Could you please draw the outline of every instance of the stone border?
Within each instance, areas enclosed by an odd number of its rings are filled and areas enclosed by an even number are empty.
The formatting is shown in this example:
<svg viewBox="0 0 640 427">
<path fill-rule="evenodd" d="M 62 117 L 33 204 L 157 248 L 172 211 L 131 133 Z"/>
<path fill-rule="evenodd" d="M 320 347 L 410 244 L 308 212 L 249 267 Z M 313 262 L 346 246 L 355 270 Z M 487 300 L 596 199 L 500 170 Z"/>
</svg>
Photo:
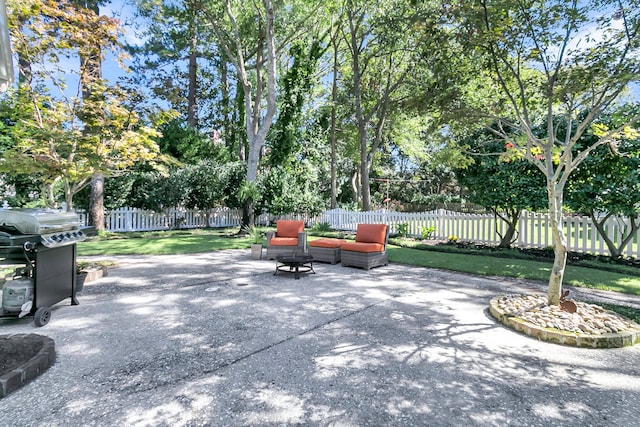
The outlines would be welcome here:
<svg viewBox="0 0 640 427">
<path fill-rule="evenodd" d="M 525 334 L 531 337 L 544 341 L 577 347 L 594 348 L 619 348 L 640 343 L 640 329 L 632 329 L 617 333 L 611 333 L 598 335 L 582 334 L 578 334 L 571 332 L 558 330 L 553 328 L 544 328 L 516 317 L 507 314 L 498 308 L 497 302 L 500 297 L 495 297 L 490 302 L 489 311 L 494 318 L 509 328 Z"/>
<path fill-rule="evenodd" d="M 3 337 L 15 337 L 38 336 L 43 341 L 43 345 L 39 352 L 29 360 L 0 377 L 0 398 L 2 398 L 26 384 L 48 369 L 55 361 L 56 357 L 54 340 L 48 337 L 36 334 L 14 334 L 12 335 L 6 335 Z"/>
<path fill-rule="evenodd" d="M 87 276 L 85 280 L 85 283 L 91 282 L 103 277 L 107 276 L 107 271 L 108 271 L 106 266 L 100 266 L 98 267 L 92 268 L 85 270 L 87 272 Z"/>
</svg>

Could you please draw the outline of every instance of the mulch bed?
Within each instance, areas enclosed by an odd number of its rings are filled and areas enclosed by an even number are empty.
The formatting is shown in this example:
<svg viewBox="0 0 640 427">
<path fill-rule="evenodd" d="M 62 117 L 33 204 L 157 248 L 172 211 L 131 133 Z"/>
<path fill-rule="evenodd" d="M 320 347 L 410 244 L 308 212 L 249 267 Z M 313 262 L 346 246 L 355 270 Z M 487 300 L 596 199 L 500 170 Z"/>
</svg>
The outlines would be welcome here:
<svg viewBox="0 0 640 427">
<path fill-rule="evenodd" d="M 22 334 L 18 336 L 6 335 L 0 335 L 0 377 L 25 363 L 37 355 L 39 351 L 43 348 L 44 343 L 42 337 L 37 335 Z"/>
</svg>

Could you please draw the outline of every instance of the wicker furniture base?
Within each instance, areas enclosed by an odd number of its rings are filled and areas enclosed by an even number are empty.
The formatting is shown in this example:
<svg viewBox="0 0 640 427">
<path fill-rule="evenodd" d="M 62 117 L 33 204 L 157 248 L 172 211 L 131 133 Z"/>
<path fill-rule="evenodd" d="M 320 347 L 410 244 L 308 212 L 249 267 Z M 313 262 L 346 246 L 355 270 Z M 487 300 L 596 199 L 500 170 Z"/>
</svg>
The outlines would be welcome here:
<svg viewBox="0 0 640 427">
<path fill-rule="evenodd" d="M 324 262 L 326 263 L 335 264 L 341 261 L 341 248 L 339 247 L 334 248 L 318 247 L 309 245 L 308 249 L 308 253 L 313 256 L 314 261 Z"/>
<path fill-rule="evenodd" d="M 300 255 L 305 254 L 304 247 L 296 246 L 268 246 L 266 249 L 266 259 L 270 260 L 274 260 L 279 255 L 291 255 L 296 254 Z"/>
<path fill-rule="evenodd" d="M 388 265 L 388 260 L 386 252 L 380 253 L 376 252 L 370 253 L 350 251 L 341 250 L 341 262 L 342 266 L 350 266 L 362 268 L 368 270 L 374 267 L 385 265 Z"/>
</svg>

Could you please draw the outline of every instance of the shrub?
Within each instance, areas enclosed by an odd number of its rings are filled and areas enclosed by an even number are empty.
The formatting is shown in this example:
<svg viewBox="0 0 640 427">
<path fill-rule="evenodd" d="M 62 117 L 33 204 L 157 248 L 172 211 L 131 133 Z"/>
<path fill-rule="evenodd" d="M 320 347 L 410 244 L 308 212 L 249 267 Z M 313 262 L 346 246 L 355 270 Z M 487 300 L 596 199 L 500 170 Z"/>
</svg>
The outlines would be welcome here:
<svg viewBox="0 0 640 427">
<path fill-rule="evenodd" d="M 421 236 L 423 240 L 430 239 L 433 235 L 435 232 L 435 226 L 430 226 L 428 227 L 422 227 L 421 234 Z"/>
<path fill-rule="evenodd" d="M 331 231 L 331 228 L 329 223 L 325 222 L 321 223 L 317 223 L 312 226 L 312 230 L 315 232 L 326 232 Z"/>
</svg>

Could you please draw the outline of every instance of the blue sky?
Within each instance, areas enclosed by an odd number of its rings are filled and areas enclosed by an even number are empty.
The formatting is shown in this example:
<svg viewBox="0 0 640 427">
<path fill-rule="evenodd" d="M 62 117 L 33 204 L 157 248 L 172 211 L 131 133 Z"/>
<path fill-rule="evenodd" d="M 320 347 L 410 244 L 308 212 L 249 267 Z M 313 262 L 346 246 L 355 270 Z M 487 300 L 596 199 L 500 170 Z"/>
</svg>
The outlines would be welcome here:
<svg viewBox="0 0 640 427">
<path fill-rule="evenodd" d="M 122 0 L 113 0 L 108 4 L 100 7 L 100 13 L 106 16 L 118 18 L 123 23 L 124 29 L 124 38 L 127 44 L 134 45 L 141 45 L 143 41 L 137 37 L 133 28 L 128 25 L 134 18 L 134 8 L 126 3 L 129 2 Z M 119 67 L 113 57 L 108 57 L 103 66 L 103 77 L 111 81 L 115 81 L 119 77 L 125 75 L 125 71 Z M 125 61 L 125 65 L 130 65 L 130 61 Z"/>
</svg>

